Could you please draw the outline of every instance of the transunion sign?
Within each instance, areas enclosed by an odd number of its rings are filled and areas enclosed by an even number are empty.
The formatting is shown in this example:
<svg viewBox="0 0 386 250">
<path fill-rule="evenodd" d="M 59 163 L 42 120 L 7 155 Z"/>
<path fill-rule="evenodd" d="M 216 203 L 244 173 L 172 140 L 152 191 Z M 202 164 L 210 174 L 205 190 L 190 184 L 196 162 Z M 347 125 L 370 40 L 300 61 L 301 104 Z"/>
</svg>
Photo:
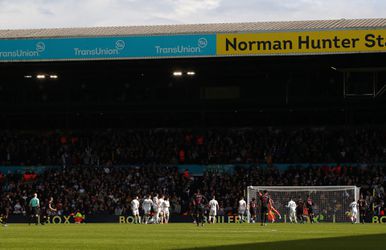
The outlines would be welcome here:
<svg viewBox="0 0 386 250">
<path fill-rule="evenodd" d="M 381 30 L 347 30 L 325 31 L 297 32 L 280 32 L 244 34 L 217 34 L 217 56 L 268 55 L 315 54 L 344 53 L 355 53 L 386 52 L 386 29 Z"/>
<path fill-rule="evenodd" d="M 39 39 L 16 39 L 0 40 L 0 61 L 27 61 L 72 60 L 117 59 L 151 58 L 186 57 L 192 57 L 215 56 L 216 50 L 216 36 L 214 35 L 182 35 L 160 36 L 103 37 L 93 38 L 61 38 Z"/>
<path fill-rule="evenodd" d="M 0 61 L 46 61 L 69 60 L 98 60 L 121 59 L 172 58 L 187 57 L 185 58 L 204 57 L 242 56 L 285 55 L 310 54 L 370 53 L 375 52 L 386 52 L 386 29 L 378 29 L 376 30 L 340 30 L 330 31 L 284 32 L 233 34 L 209 34 L 154 36 L 95 37 L 83 38 L 58 38 L 36 39 L 12 39 L 0 40 Z"/>
</svg>

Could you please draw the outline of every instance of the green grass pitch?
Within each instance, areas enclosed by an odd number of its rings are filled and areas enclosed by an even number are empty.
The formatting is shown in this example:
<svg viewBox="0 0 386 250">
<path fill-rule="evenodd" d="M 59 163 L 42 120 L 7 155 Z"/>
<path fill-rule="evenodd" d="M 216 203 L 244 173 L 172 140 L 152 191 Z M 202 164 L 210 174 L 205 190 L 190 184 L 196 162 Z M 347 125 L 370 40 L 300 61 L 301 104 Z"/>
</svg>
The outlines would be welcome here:
<svg viewBox="0 0 386 250">
<path fill-rule="evenodd" d="M 349 224 L 308 224 L 302 225 L 280 224 L 271 224 L 266 227 L 262 227 L 257 224 L 226 224 L 206 225 L 202 227 L 198 227 L 192 224 L 144 225 L 122 224 L 63 224 L 38 226 L 21 224 L 12 224 L 7 227 L 0 227 L 0 249 L 139 249 L 143 250 L 150 249 L 200 249 L 204 250 L 219 249 L 253 249 L 270 250 L 289 249 L 328 250 L 339 249 L 360 250 L 374 249 L 378 250 L 386 249 L 386 225 L 378 224 L 355 225 Z"/>
</svg>

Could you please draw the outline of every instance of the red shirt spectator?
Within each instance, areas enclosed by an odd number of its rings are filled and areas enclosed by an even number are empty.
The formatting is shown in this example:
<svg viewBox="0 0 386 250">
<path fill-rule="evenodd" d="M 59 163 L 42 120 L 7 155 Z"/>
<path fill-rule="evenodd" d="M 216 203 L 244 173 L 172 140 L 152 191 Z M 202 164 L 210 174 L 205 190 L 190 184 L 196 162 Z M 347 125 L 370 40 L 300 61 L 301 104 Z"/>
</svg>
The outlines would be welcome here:
<svg viewBox="0 0 386 250">
<path fill-rule="evenodd" d="M 67 144 L 67 137 L 65 136 L 61 136 L 60 139 L 60 143 L 63 144 Z"/>
<path fill-rule="evenodd" d="M 32 173 L 27 172 L 27 174 L 26 172 L 23 176 L 23 180 L 26 181 L 26 182 L 35 180 L 37 178 L 37 174 L 32 172 Z"/>
<path fill-rule="evenodd" d="M 203 145 L 204 143 L 204 137 L 202 136 L 197 136 L 196 139 L 196 145 Z"/>
<path fill-rule="evenodd" d="M 189 179 L 190 179 L 190 174 L 188 169 L 185 169 L 183 173 L 184 178 Z"/>
<path fill-rule="evenodd" d="M 179 159 L 180 163 L 184 163 L 185 161 L 185 152 L 182 148 L 179 152 Z"/>
</svg>

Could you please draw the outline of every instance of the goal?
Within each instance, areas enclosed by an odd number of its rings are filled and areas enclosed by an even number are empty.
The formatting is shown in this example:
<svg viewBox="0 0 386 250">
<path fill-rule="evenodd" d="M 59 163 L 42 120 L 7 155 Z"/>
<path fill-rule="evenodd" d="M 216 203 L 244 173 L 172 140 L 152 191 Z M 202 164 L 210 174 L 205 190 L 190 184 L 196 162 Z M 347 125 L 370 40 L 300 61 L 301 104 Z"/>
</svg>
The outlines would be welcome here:
<svg viewBox="0 0 386 250">
<path fill-rule="evenodd" d="M 271 198 L 274 203 L 274 207 L 280 212 L 282 216 L 281 220 L 276 220 L 282 222 L 289 222 L 288 215 L 289 210 L 286 206 L 291 199 L 296 202 L 300 199 L 306 201 L 308 196 L 310 196 L 314 204 L 314 222 L 349 222 L 348 212 L 350 211 L 349 205 L 353 200 L 358 201 L 360 192 L 360 188 L 355 186 L 247 186 L 247 199 L 248 205 L 254 197 L 259 205 L 258 193 L 267 190 Z M 260 219 L 259 212 L 258 210 L 257 217 L 258 222 Z M 248 213 L 248 221 L 250 221 L 250 213 Z M 305 216 L 308 220 L 310 219 L 306 216 Z"/>
</svg>

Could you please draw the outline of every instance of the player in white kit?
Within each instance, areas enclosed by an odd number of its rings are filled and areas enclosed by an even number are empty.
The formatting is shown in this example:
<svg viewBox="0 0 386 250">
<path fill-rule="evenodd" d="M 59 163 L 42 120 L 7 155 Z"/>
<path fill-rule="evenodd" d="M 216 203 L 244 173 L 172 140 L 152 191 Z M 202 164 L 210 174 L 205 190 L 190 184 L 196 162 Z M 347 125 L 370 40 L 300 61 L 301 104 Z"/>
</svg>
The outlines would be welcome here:
<svg viewBox="0 0 386 250">
<path fill-rule="evenodd" d="M 159 217 L 159 223 L 161 223 L 162 225 L 164 218 L 163 212 L 162 208 L 162 205 L 164 201 L 165 196 L 164 198 L 163 194 L 160 199 L 158 201 L 158 208 L 157 212 Z"/>
<path fill-rule="evenodd" d="M 244 222 L 245 217 L 247 208 L 247 204 L 243 197 L 242 196 L 239 202 L 238 212 L 240 219 L 240 223 Z"/>
<path fill-rule="evenodd" d="M 170 204 L 169 199 L 167 196 L 160 204 L 162 211 L 162 219 L 161 223 L 163 223 L 167 224 L 169 222 L 170 214 L 170 210 L 169 212 Z"/>
<path fill-rule="evenodd" d="M 144 211 L 144 223 L 147 224 L 148 224 L 149 220 L 151 216 L 151 209 L 153 205 L 153 202 L 151 198 L 151 195 L 147 195 L 149 196 L 145 199 L 144 200 L 142 204 L 142 208 Z"/>
<path fill-rule="evenodd" d="M 217 200 L 216 201 L 215 196 L 213 196 L 212 200 L 209 201 L 209 206 L 210 208 L 209 215 L 208 219 L 209 223 L 214 223 L 212 224 L 216 223 L 216 220 L 217 212 L 219 208 L 219 206 Z"/>
<path fill-rule="evenodd" d="M 289 218 L 291 223 L 297 223 L 296 212 L 296 206 L 297 208 L 296 202 L 291 199 L 288 203 L 286 207 L 290 208 L 289 209 Z"/>
<path fill-rule="evenodd" d="M 139 212 L 140 202 L 139 204 L 138 196 L 136 196 L 131 202 L 131 206 L 132 212 L 134 219 L 134 223 L 136 224 L 141 222 Z"/>
<path fill-rule="evenodd" d="M 349 206 L 351 210 L 351 214 L 350 218 L 352 223 L 358 223 L 357 219 L 358 217 L 358 204 L 355 200 L 355 198 L 350 204 Z"/>
<path fill-rule="evenodd" d="M 154 198 L 153 196 L 153 203 L 154 219 L 154 223 L 158 224 L 159 222 L 159 212 L 158 207 L 159 209 L 159 203 L 158 194 L 155 194 Z"/>
</svg>

